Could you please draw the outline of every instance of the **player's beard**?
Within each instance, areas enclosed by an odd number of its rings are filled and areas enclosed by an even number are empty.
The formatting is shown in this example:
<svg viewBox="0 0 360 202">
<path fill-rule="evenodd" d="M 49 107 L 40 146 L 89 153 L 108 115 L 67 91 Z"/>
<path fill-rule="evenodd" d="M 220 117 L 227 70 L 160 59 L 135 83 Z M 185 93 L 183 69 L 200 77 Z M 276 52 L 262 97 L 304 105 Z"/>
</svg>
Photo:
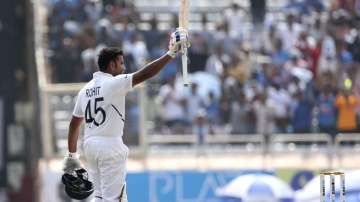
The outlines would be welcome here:
<svg viewBox="0 0 360 202">
<path fill-rule="evenodd" d="M 118 68 L 119 70 L 120 71 L 116 71 L 115 75 L 113 76 L 115 76 L 125 73 L 126 69 L 126 67 L 125 66 L 121 66 Z"/>
<path fill-rule="evenodd" d="M 124 74 L 126 71 L 126 67 L 124 66 L 123 65 L 119 74 Z"/>
</svg>

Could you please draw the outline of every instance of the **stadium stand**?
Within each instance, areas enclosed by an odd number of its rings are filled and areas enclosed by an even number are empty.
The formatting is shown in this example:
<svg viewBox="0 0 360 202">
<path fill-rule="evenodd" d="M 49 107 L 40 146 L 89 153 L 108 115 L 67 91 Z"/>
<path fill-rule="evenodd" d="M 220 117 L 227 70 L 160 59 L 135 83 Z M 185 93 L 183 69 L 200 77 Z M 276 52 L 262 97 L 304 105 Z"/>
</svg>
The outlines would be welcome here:
<svg viewBox="0 0 360 202">
<path fill-rule="evenodd" d="M 174 61 L 157 77 L 147 83 L 145 100 L 147 105 L 145 130 L 154 136 L 148 138 L 149 143 L 193 143 L 199 141 L 199 134 L 204 134 L 207 143 L 235 143 L 256 141 L 261 143 L 278 142 L 323 142 L 331 144 L 339 141 L 335 134 L 339 133 L 358 132 L 358 107 L 359 57 L 358 8 L 342 1 L 287 1 L 283 0 L 266 1 L 266 9 L 259 13 L 262 9 L 253 9 L 257 1 L 219 1 L 204 0 L 191 3 L 190 34 L 192 45 L 189 51 L 190 64 L 189 69 L 193 76 L 194 84 L 190 90 L 179 87 L 182 79 L 178 76 L 180 60 Z M 50 79 L 51 83 L 75 83 L 88 81 L 96 68 L 96 54 L 103 46 L 120 46 L 125 50 L 128 71 L 133 72 L 147 62 L 165 52 L 167 36 L 171 29 L 177 26 L 177 5 L 165 0 L 153 2 L 144 0 L 130 1 L 82 1 L 78 0 L 68 1 L 48 1 L 48 46 L 46 54 L 49 61 Z M 133 134 L 139 134 L 139 107 L 136 100 L 140 97 L 136 94 L 129 99 L 132 104 L 129 108 L 134 123 L 131 129 Z M 54 124 L 63 134 L 62 120 L 55 120 Z M 196 135 L 184 141 L 176 134 Z M 54 115 L 55 119 L 62 117 L 61 107 Z M 65 98 L 53 98 L 61 101 Z M 142 138 L 137 137 L 135 142 Z"/>
</svg>

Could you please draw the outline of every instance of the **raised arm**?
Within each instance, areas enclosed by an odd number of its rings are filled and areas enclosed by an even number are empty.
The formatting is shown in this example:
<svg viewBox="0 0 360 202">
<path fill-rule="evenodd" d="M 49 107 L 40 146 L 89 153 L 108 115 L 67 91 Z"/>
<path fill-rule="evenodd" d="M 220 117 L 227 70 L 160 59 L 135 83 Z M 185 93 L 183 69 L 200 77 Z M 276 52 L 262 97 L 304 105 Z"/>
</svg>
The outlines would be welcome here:
<svg viewBox="0 0 360 202">
<path fill-rule="evenodd" d="M 173 34 L 172 32 L 171 37 L 169 43 L 169 51 L 165 54 L 159 58 L 151 62 L 133 74 L 132 86 L 133 85 L 134 86 L 154 76 L 158 73 L 160 72 L 160 70 L 164 68 L 166 64 L 174 58 L 179 51 L 181 47 L 181 44 L 189 44 L 188 40 L 187 31 L 182 29 L 177 29 Z"/>
<path fill-rule="evenodd" d="M 164 55 L 157 59 L 151 62 L 144 67 L 133 74 L 133 78 L 132 85 L 134 86 L 156 75 L 160 70 L 164 68 L 167 63 L 173 59 L 170 55 L 166 54 L 164 54 Z"/>
</svg>

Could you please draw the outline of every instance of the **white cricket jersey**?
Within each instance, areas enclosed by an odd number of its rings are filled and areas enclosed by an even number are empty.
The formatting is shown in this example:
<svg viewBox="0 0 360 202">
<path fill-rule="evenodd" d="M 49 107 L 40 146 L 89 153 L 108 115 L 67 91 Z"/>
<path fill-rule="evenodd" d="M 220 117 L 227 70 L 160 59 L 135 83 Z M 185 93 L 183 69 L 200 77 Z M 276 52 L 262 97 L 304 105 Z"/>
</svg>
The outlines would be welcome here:
<svg viewBox="0 0 360 202">
<path fill-rule="evenodd" d="M 90 81 L 79 91 L 73 113 L 73 116 L 80 117 L 84 117 L 85 122 L 84 133 L 84 138 L 86 139 L 92 136 L 116 136 L 121 137 L 123 134 L 123 130 L 125 122 L 125 99 L 126 93 L 132 89 L 132 74 L 122 74 L 117 76 L 113 76 L 110 74 L 99 71 L 93 74 L 93 79 Z"/>
</svg>

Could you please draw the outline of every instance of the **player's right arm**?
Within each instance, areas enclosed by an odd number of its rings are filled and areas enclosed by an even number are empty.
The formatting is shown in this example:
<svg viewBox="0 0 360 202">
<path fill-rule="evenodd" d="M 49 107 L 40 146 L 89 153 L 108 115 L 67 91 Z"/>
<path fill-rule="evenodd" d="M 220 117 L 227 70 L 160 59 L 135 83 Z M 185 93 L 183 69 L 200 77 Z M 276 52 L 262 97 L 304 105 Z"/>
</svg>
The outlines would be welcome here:
<svg viewBox="0 0 360 202">
<path fill-rule="evenodd" d="M 84 114 L 82 109 L 81 108 L 81 90 L 78 94 L 74 109 L 72 118 L 69 125 L 68 140 L 68 153 L 65 157 L 63 163 L 63 171 L 67 173 L 71 173 L 72 172 L 76 169 L 81 167 L 81 163 L 80 163 L 78 154 L 76 153 L 77 149 L 77 143 L 80 132 L 81 125 L 83 121 Z"/>
<path fill-rule="evenodd" d="M 144 67 L 134 73 L 132 79 L 132 86 L 134 86 L 156 75 L 162 69 L 163 69 L 166 64 L 174 58 L 181 48 L 181 44 L 188 44 L 189 46 L 187 31 L 183 29 L 178 29 L 173 33 L 172 32 L 171 37 L 169 43 L 169 51 L 158 59 L 151 62 Z"/>
<path fill-rule="evenodd" d="M 72 118 L 69 125 L 68 140 L 68 149 L 70 153 L 76 153 L 77 151 L 77 142 L 80 132 L 81 125 L 83 121 L 83 119 L 85 118 L 81 117 L 72 116 Z"/>
</svg>

